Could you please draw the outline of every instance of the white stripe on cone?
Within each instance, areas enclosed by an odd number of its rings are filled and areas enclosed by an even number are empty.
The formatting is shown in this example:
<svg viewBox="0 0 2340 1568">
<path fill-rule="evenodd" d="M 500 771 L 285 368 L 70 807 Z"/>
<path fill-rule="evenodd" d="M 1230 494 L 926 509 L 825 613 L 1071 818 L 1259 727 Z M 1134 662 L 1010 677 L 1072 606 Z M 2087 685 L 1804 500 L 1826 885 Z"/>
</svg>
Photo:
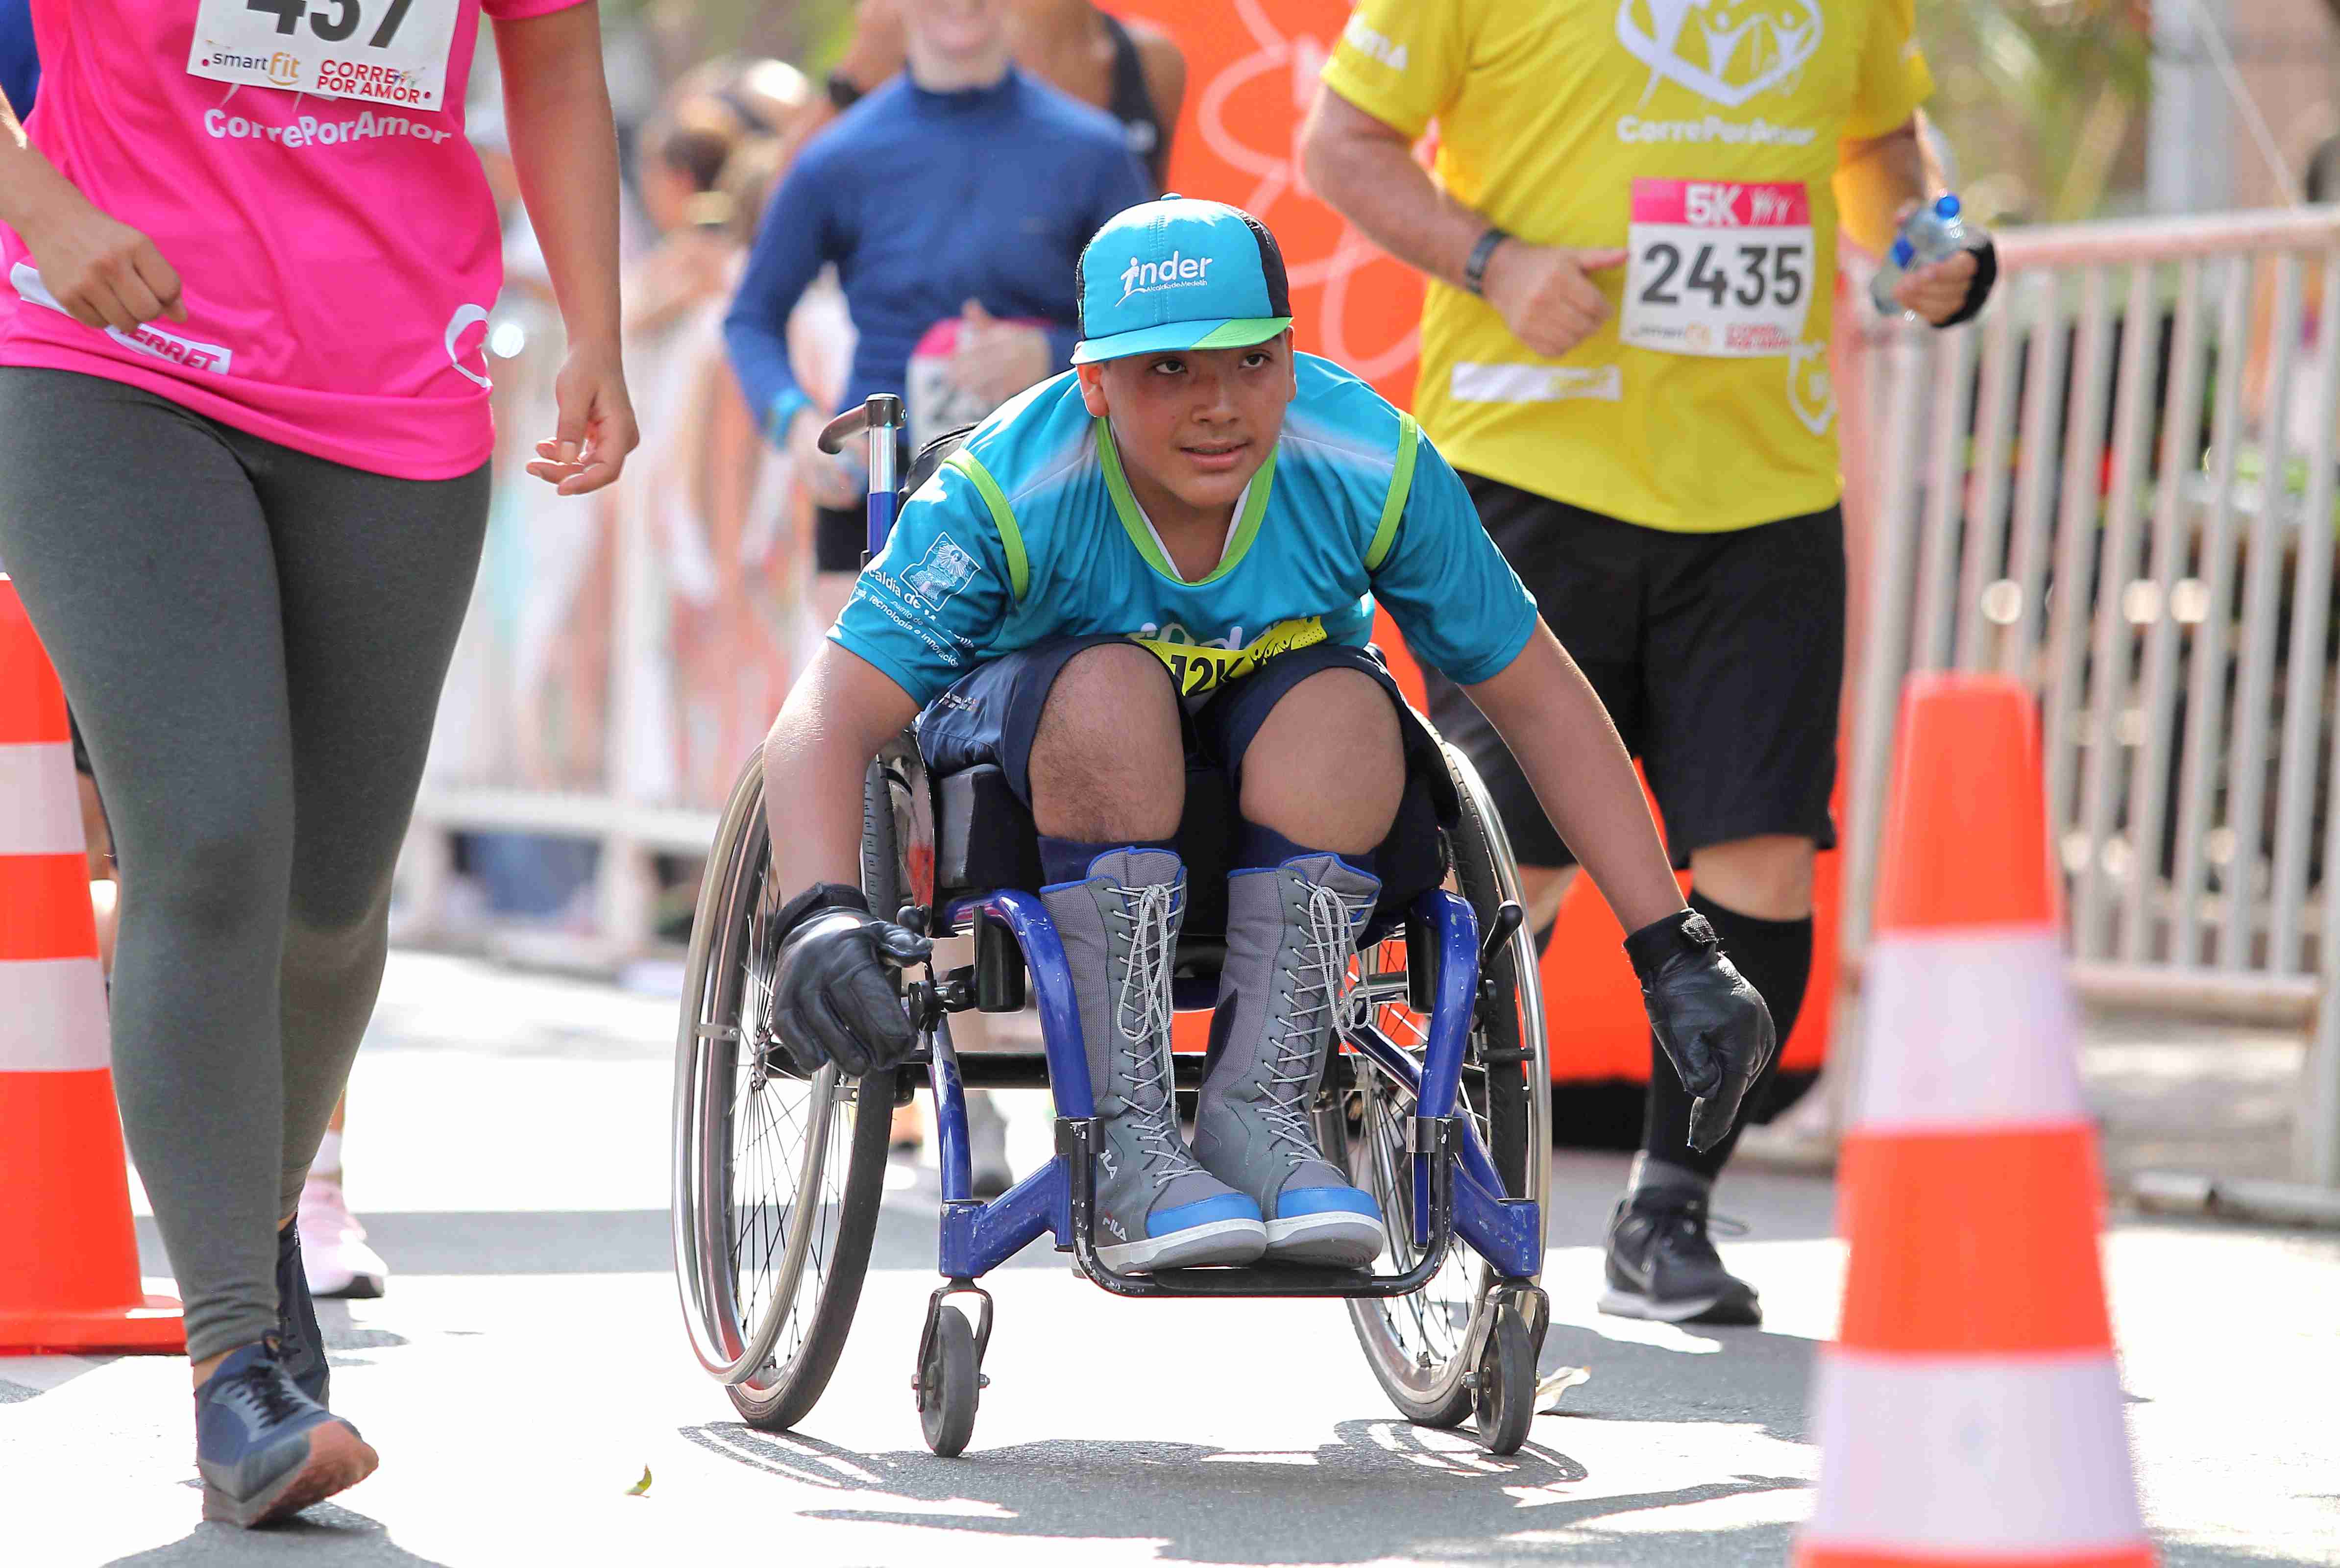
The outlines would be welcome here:
<svg viewBox="0 0 2340 1568">
<path fill-rule="evenodd" d="M 110 1065 L 109 1034 L 103 974 L 97 958 L 0 962 L 0 1072 L 72 1071 L 108 1068 Z"/>
<path fill-rule="evenodd" d="M 69 743 L 0 744 L 0 856 L 61 854 L 81 855 L 84 849 L 76 779 Z"/>
<path fill-rule="evenodd" d="M 1819 1504 L 1806 1534 L 1813 1544 L 1945 1558 L 2114 1551 L 2143 1542 L 2117 1372 L 2107 1353 L 1987 1358 L 1866 1354 L 1829 1345 L 1819 1355 L 1815 1408 L 1822 1460 Z"/>
<path fill-rule="evenodd" d="M 1867 1036 L 1851 1125 L 1864 1133 L 1982 1131 L 2079 1121 L 2085 1115 L 2077 1066 L 2077 1017 L 2060 939 L 2052 926 L 1889 930 L 1877 936 L 1865 960 L 1862 988 Z"/>
</svg>

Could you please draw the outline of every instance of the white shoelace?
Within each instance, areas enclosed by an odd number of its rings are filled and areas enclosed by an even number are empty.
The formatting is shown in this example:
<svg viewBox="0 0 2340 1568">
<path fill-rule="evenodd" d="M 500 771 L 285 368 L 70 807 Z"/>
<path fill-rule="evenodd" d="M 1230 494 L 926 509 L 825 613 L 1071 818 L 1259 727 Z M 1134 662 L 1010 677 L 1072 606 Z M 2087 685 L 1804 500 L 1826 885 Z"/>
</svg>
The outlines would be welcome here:
<svg viewBox="0 0 2340 1568">
<path fill-rule="evenodd" d="M 1308 930 L 1295 966 L 1300 977 L 1290 1012 L 1281 1020 L 1266 1079 L 1270 1093 L 1262 1108 L 1262 1117 L 1281 1144 L 1289 1166 L 1323 1157 L 1315 1143 L 1307 1105 L 1316 1081 L 1315 1044 L 1324 1023 L 1340 1021 L 1348 995 L 1349 966 L 1353 955 L 1357 917 L 1364 912 L 1331 887 L 1316 884 L 1309 887 L 1305 913 Z"/>
<path fill-rule="evenodd" d="M 1178 1177 L 1202 1170 L 1178 1135 L 1173 1110 L 1170 1036 L 1174 1013 L 1172 979 L 1175 954 L 1173 922 L 1178 911 L 1180 888 L 1167 883 L 1115 888 L 1125 904 L 1120 918 L 1129 922 L 1130 956 L 1117 998 L 1116 1019 L 1129 1076 L 1129 1123 L 1146 1159 L 1156 1193 Z"/>
</svg>

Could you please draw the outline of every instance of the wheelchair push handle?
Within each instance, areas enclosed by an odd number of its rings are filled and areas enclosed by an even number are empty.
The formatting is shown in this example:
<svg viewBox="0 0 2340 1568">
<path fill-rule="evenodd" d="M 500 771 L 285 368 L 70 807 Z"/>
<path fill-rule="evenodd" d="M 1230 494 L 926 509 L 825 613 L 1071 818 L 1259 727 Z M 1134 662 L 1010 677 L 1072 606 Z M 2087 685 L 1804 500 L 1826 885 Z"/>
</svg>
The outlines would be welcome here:
<svg viewBox="0 0 2340 1568">
<path fill-rule="evenodd" d="M 893 434 L 907 423 L 902 400 L 891 394 L 879 393 L 869 396 L 861 406 L 840 413 L 825 424 L 817 440 L 820 451 L 834 455 L 843 452 L 848 442 L 868 432 L 873 436 L 871 456 L 876 458 L 878 440 L 885 441 L 890 452 Z"/>
<path fill-rule="evenodd" d="M 865 432 L 868 435 L 867 560 L 881 551 L 893 521 L 897 501 L 897 433 L 907 422 L 903 401 L 893 394 L 879 393 L 869 396 L 861 407 L 838 414 L 823 428 L 816 441 L 820 451 L 833 455 L 842 453 L 848 442 Z"/>
</svg>

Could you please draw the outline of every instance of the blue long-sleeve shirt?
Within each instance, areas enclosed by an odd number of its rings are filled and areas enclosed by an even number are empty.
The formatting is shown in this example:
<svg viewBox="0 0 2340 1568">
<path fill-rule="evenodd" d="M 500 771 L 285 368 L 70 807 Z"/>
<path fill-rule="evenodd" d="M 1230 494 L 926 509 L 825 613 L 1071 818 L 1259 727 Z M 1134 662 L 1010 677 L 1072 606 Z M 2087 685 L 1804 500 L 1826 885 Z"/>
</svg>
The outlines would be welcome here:
<svg viewBox="0 0 2340 1568">
<path fill-rule="evenodd" d="M 0 93 L 4 93 L 19 120 L 30 113 L 40 75 L 30 10 L 30 0 L 0 0 Z"/>
<path fill-rule="evenodd" d="M 861 100 L 801 151 L 770 203 L 724 326 L 729 356 L 749 402 L 776 440 L 806 400 L 788 362 L 785 332 L 789 313 L 824 263 L 835 263 L 858 339 L 841 408 L 878 392 L 903 393 L 907 362 L 917 342 L 937 321 L 957 317 L 971 298 L 995 317 L 1046 321 L 1053 372 L 1066 368 L 1078 334 L 1076 269 L 1081 249 L 1110 215 L 1156 194 L 1116 121 L 1012 69 L 998 84 L 944 94 L 919 89 L 905 73 Z"/>
</svg>

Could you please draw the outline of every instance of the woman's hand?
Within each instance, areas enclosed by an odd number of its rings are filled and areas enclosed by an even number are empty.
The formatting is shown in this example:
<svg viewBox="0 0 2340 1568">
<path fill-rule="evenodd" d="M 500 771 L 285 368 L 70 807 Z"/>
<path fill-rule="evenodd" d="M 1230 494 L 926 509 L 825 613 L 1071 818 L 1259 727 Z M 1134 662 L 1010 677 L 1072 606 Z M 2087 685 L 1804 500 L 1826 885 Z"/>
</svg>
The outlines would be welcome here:
<svg viewBox="0 0 2340 1568">
<path fill-rule="evenodd" d="M 837 511 L 860 505 L 867 494 L 868 478 L 865 470 L 849 453 L 830 454 L 818 450 L 818 438 L 828 419 L 815 408 L 806 407 L 795 415 L 787 435 L 786 447 L 796 471 L 816 504 Z"/>
<path fill-rule="evenodd" d="M 977 301 L 967 300 L 963 306 L 962 325 L 951 369 L 952 381 L 990 407 L 996 407 L 1050 375 L 1051 348 L 1046 334 L 1036 327 L 993 319 Z"/>
<path fill-rule="evenodd" d="M 61 192 L 43 214 L 30 218 L 19 228 L 46 288 L 69 314 L 86 326 L 128 332 L 158 316 L 185 322 L 180 277 L 145 234 L 116 221 L 68 188 Z"/>
<path fill-rule="evenodd" d="M 627 457 L 640 442 L 639 432 L 625 382 L 620 354 L 614 346 L 579 344 L 571 348 L 555 382 L 559 415 L 555 436 L 536 444 L 540 461 L 528 464 L 529 473 L 556 486 L 560 496 L 582 495 L 600 489 L 619 479 Z"/>
</svg>

